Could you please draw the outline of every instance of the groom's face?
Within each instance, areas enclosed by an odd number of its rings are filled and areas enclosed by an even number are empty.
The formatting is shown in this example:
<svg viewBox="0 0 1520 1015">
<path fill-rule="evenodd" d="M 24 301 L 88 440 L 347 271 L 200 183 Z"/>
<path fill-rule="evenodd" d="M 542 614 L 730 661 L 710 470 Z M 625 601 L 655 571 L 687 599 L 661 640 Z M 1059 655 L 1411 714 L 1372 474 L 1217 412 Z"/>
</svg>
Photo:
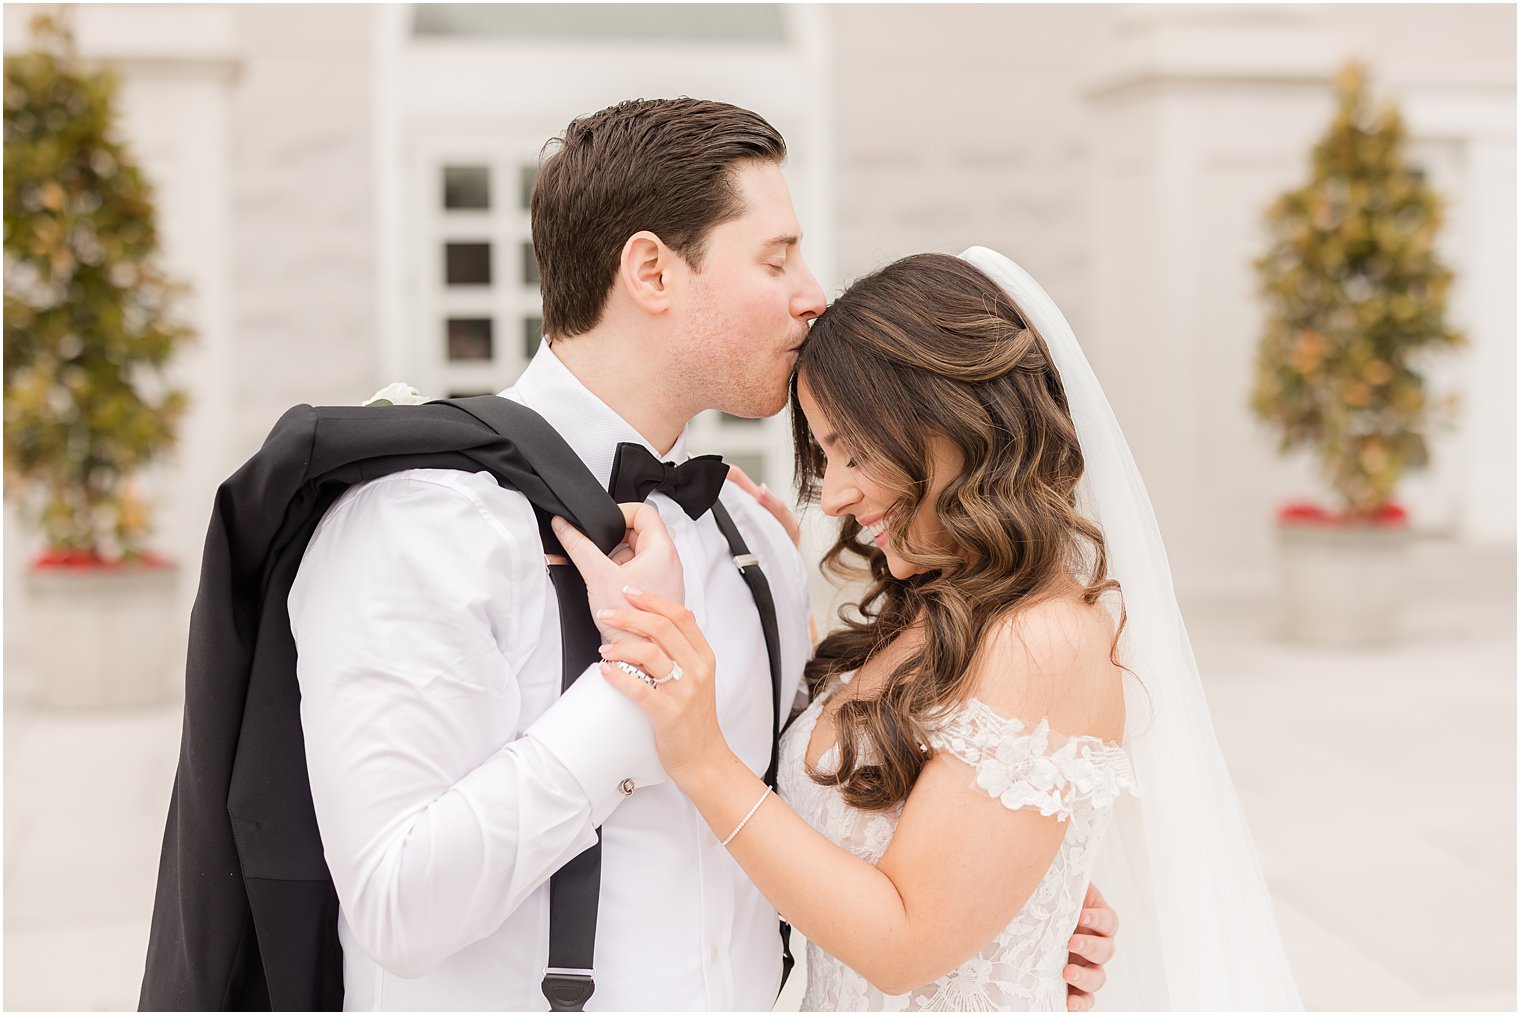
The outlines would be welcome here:
<svg viewBox="0 0 1520 1015">
<path fill-rule="evenodd" d="M 825 296 L 801 255 L 801 232 L 780 167 L 767 163 L 747 163 L 734 171 L 734 180 L 744 213 L 710 229 L 700 271 L 687 274 L 680 332 L 683 383 L 704 408 L 715 408 L 741 417 L 758 418 L 774 415 L 786 404 L 788 381 L 810 321 L 824 311 Z"/>
</svg>

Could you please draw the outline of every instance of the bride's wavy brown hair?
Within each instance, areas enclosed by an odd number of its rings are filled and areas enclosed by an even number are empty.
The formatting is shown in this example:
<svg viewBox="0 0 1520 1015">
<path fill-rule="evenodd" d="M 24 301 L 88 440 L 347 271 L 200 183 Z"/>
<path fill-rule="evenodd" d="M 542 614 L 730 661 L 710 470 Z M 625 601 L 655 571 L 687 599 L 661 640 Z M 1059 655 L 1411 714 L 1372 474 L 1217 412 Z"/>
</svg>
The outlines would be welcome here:
<svg viewBox="0 0 1520 1015">
<path fill-rule="evenodd" d="M 1076 509 L 1076 490 L 1085 466 L 1065 394 L 1042 337 L 1030 327 L 1006 292 L 973 265 L 951 255 L 921 254 L 901 259 L 853 284 L 813 325 L 791 381 L 791 402 L 796 463 L 803 502 L 818 500 L 826 461 L 797 400 L 799 377 L 866 474 L 898 495 L 885 520 L 901 557 L 927 570 L 904 581 L 892 577 L 880 549 L 863 539 L 855 518 L 845 517 L 838 540 L 823 558 L 824 570 L 841 577 L 871 579 L 860 604 L 839 610 L 844 627 L 823 639 L 804 673 L 814 696 L 832 675 L 858 670 L 874 652 L 922 618 L 922 642 L 888 675 L 878 696 L 844 701 L 837 716 L 840 763 L 833 773 L 809 771 L 816 782 L 838 786 L 849 805 L 868 810 L 886 809 L 905 799 L 929 756 L 921 749 L 935 723 L 970 694 L 971 664 L 982 637 L 998 619 L 1078 585 L 1088 605 L 1119 586 L 1108 574 L 1103 532 Z M 908 524 L 928 494 L 932 436 L 948 440 L 964 463 L 933 504 L 948 546 L 909 545 Z M 1117 664 L 1117 634 L 1109 656 Z"/>
</svg>

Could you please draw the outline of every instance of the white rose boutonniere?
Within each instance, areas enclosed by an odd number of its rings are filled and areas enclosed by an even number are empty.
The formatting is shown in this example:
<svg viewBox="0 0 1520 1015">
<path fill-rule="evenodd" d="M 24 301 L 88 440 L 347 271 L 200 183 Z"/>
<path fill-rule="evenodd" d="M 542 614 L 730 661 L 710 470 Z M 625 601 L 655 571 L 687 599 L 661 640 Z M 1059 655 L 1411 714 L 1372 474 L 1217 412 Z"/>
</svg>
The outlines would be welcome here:
<svg viewBox="0 0 1520 1015">
<path fill-rule="evenodd" d="M 363 407 L 394 405 L 413 405 L 422 404 L 430 400 L 423 396 L 413 387 L 403 382 L 397 382 L 388 385 L 379 390 L 368 400 L 362 403 Z"/>
</svg>

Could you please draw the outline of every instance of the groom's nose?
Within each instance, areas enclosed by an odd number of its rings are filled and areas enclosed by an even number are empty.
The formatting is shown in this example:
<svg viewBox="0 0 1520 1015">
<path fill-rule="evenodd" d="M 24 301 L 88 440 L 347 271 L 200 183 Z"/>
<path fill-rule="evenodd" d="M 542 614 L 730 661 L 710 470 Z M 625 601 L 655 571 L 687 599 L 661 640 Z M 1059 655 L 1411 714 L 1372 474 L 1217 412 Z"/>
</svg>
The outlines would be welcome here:
<svg viewBox="0 0 1520 1015">
<path fill-rule="evenodd" d="M 797 293 L 793 297 L 792 307 L 793 315 L 800 319 L 810 321 L 822 314 L 827 304 L 826 298 L 821 286 L 804 262 L 799 273 L 800 283 Z"/>
</svg>

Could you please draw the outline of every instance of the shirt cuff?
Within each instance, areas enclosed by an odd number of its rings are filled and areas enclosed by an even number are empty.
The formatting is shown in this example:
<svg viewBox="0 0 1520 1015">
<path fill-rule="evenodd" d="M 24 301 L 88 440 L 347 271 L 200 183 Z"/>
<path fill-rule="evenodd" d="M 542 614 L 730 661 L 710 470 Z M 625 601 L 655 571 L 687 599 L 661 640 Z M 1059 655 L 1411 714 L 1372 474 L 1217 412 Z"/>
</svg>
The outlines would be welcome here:
<svg viewBox="0 0 1520 1015">
<path fill-rule="evenodd" d="M 593 825 L 600 826 L 625 797 L 640 788 L 663 783 L 668 777 L 659 762 L 652 725 L 641 709 L 609 684 L 599 670 L 599 663 L 594 663 L 524 732 L 552 755 L 570 772 L 589 800 Z"/>
</svg>

